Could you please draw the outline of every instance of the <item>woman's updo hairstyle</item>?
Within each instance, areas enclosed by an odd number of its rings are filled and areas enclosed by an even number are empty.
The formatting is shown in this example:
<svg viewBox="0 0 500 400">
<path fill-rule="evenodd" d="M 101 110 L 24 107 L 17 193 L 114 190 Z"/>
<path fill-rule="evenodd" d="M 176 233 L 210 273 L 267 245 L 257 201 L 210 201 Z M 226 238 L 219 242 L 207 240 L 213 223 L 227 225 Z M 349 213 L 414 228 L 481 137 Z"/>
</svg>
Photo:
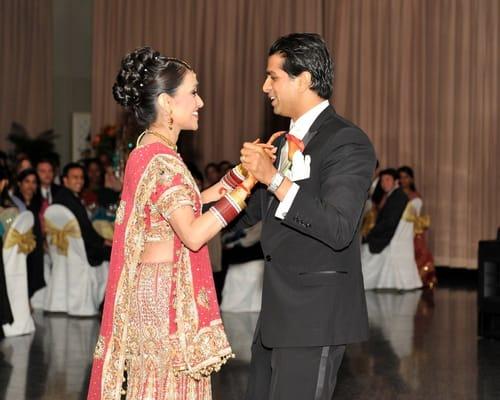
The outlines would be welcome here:
<svg viewBox="0 0 500 400">
<path fill-rule="evenodd" d="M 135 50 L 124 57 L 121 63 L 121 67 L 113 87 L 113 96 L 118 103 L 134 114 L 137 121 L 141 126 L 146 127 L 155 121 L 157 116 L 156 100 L 163 92 L 173 96 L 181 83 L 187 71 L 192 71 L 191 67 L 183 61 L 175 58 L 168 58 L 163 56 L 158 52 L 149 47 L 143 47 Z"/>
</svg>

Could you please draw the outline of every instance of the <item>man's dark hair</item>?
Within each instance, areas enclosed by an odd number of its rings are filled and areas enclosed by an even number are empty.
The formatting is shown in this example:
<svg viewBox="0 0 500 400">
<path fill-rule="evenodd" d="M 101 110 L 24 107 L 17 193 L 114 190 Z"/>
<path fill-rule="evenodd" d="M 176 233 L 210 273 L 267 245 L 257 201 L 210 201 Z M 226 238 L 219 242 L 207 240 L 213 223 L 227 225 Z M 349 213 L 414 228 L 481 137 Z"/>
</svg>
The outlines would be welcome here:
<svg viewBox="0 0 500 400">
<path fill-rule="evenodd" d="M 85 171 L 83 166 L 81 164 L 74 162 L 70 162 L 64 166 L 62 173 L 62 177 L 68 177 L 69 171 L 73 169 L 81 169 L 84 175 L 85 175 Z"/>
<path fill-rule="evenodd" d="M 55 169 L 54 161 L 48 158 L 41 158 L 37 160 L 35 164 L 35 168 L 37 168 L 39 164 L 44 164 L 42 163 L 50 164 L 52 167 L 52 169 Z"/>
<path fill-rule="evenodd" d="M 393 168 L 389 168 L 382 170 L 379 175 L 381 179 L 383 175 L 387 175 L 392 176 L 395 181 L 399 179 L 399 176 L 397 170 Z"/>
<path fill-rule="evenodd" d="M 281 55 L 284 59 L 282 68 L 291 77 L 295 77 L 307 70 L 311 75 L 311 85 L 310 89 L 317 93 L 322 99 L 329 99 L 333 93 L 333 84 L 334 66 L 325 42 L 320 35 L 313 33 L 294 33 L 281 37 L 274 42 L 269 51 L 269 56 L 276 54 Z"/>
</svg>

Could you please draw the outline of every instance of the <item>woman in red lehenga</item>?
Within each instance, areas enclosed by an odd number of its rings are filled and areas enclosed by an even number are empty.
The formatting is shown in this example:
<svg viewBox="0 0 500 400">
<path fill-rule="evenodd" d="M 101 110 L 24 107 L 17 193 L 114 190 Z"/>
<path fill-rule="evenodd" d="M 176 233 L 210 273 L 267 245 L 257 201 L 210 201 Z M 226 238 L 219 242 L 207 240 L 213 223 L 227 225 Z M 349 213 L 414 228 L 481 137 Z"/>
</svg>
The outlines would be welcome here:
<svg viewBox="0 0 500 400">
<path fill-rule="evenodd" d="M 137 147 L 130 155 L 126 168 L 122 195 L 116 218 L 112 255 L 101 328 L 95 352 L 88 398 L 92 400 L 146 399 L 153 400 L 211 400 L 210 374 L 220 368 L 232 354 L 220 317 L 206 243 L 245 208 L 245 200 L 254 183 L 252 176 L 246 177 L 240 166 L 227 173 L 220 182 L 200 193 L 186 166 L 176 151 L 176 142 L 181 130 L 196 130 L 198 126 L 198 110 L 204 105 L 197 92 L 196 75 L 189 65 L 178 59 L 164 57 L 150 48 L 140 48 L 124 57 L 113 91 L 115 100 L 135 115 L 138 122 L 147 128 L 139 138 Z M 208 212 L 201 213 L 202 203 L 215 202 Z"/>
<path fill-rule="evenodd" d="M 414 229 L 415 233 L 414 240 L 415 257 L 418 270 L 424 287 L 432 288 L 437 284 L 437 280 L 433 257 L 427 246 L 424 234 L 430 225 L 429 217 L 421 215 L 419 211 L 414 224 Z M 414 180 L 414 174 L 413 169 L 407 166 L 401 166 L 398 170 L 400 184 L 407 195 L 410 201 L 417 198 L 422 201 L 421 195 L 417 192 Z"/>
</svg>

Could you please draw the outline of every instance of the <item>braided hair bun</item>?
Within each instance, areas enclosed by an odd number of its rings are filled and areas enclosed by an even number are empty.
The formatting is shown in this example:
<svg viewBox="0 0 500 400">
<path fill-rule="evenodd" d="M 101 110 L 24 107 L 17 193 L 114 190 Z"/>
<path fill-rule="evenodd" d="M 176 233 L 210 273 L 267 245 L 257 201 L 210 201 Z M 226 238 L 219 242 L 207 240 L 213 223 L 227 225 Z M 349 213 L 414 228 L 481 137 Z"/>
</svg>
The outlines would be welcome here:
<svg viewBox="0 0 500 400">
<path fill-rule="evenodd" d="M 113 88 L 113 98 L 126 109 L 134 114 L 140 126 L 148 126 L 155 121 L 157 116 L 156 105 L 157 97 L 163 93 L 174 95 L 177 88 L 181 83 L 187 71 L 193 69 L 183 61 L 173 58 L 166 58 L 150 47 L 143 47 L 135 50 L 124 57 Z"/>
</svg>

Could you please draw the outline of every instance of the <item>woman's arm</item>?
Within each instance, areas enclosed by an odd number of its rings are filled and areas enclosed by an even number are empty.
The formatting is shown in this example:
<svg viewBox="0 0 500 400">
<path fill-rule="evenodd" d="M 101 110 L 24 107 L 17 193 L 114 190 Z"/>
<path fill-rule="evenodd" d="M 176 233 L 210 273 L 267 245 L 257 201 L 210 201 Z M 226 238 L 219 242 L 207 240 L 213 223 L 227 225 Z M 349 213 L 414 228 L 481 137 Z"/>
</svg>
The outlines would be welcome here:
<svg viewBox="0 0 500 400">
<path fill-rule="evenodd" d="M 183 243 L 187 247 L 192 251 L 197 251 L 223 228 L 222 225 L 212 212 L 207 211 L 197 218 L 191 206 L 187 206 L 176 209 L 171 215 L 169 219 L 170 224 L 175 232 Z"/>
</svg>

